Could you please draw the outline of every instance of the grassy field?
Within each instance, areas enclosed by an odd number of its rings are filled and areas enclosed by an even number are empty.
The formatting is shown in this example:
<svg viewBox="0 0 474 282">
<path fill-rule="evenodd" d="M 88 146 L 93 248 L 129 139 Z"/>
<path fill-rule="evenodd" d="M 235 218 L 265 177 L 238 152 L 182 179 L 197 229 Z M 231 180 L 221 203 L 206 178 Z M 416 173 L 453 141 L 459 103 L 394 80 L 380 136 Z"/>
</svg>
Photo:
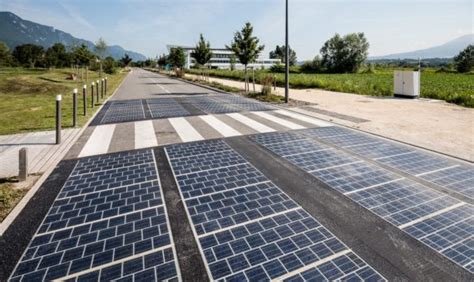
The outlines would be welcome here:
<svg viewBox="0 0 474 282">
<path fill-rule="evenodd" d="M 393 70 L 378 70 L 374 73 L 340 74 L 308 74 L 296 73 L 290 75 L 290 86 L 293 88 L 317 88 L 340 92 L 344 92 L 377 96 L 389 96 L 393 95 Z M 431 69 L 427 69 L 421 73 L 421 97 L 444 100 L 448 102 L 468 107 L 474 107 L 474 74 L 442 73 Z M 210 75 L 216 77 L 225 78 L 243 81 L 244 71 L 217 70 L 210 70 Z M 257 83 L 263 77 L 267 75 L 275 75 L 278 86 L 284 86 L 284 74 L 280 73 L 270 73 L 267 71 L 256 71 L 255 75 Z M 199 70 L 190 70 L 189 72 L 195 74 L 200 74 Z"/>
<path fill-rule="evenodd" d="M 82 126 L 94 113 L 90 107 L 91 100 L 90 93 L 90 83 L 99 78 L 98 73 L 90 71 L 88 73 L 87 94 L 88 102 L 87 116 L 83 116 L 82 86 L 86 82 L 81 82 L 79 78 L 75 81 L 67 79 L 71 72 L 71 69 L 58 69 L 54 70 L 36 69 L 10 68 L 0 68 L 0 135 L 54 129 L 55 125 L 55 97 L 59 94 L 63 95 L 62 104 L 62 112 L 63 116 L 62 123 L 63 128 L 72 127 L 72 92 L 73 88 L 79 88 L 78 103 L 78 126 Z M 123 71 L 112 75 L 107 75 L 108 79 L 108 94 L 111 95 L 126 75 Z M 96 106 L 93 110 L 97 110 Z"/>
</svg>

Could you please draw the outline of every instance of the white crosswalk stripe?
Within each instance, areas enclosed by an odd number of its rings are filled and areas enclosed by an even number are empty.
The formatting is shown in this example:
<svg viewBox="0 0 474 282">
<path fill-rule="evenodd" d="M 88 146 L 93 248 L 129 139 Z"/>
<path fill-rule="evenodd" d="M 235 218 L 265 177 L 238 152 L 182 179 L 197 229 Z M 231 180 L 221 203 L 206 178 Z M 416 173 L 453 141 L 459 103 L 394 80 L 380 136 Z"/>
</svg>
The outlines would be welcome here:
<svg viewBox="0 0 474 282">
<path fill-rule="evenodd" d="M 222 135 L 222 136 L 227 137 L 237 136 L 242 135 L 242 134 L 233 128 L 211 115 L 206 115 L 204 116 L 200 116 L 200 118 L 212 127 Z"/>
<path fill-rule="evenodd" d="M 290 129 L 304 129 L 305 127 L 303 126 L 289 121 L 264 112 L 252 112 L 252 114 L 254 114 L 271 121 L 279 124 Z"/>
<path fill-rule="evenodd" d="M 115 130 L 115 123 L 110 125 L 104 125 L 96 126 L 93 132 L 83 148 L 80 153 L 78 157 L 83 157 L 107 153 L 112 139 L 113 134 Z"/>
<path fill-rule="evenodd" d="M 183 117 L 180 117 L 176 118 L 170 118 L 169 121 L 183 142 L 189 142 L 193 141 L 204 140 L 203 136 L 184 118 Z"/>
<path fill-rule="evenodd" d="M 148 120 L 144 121 L 134 122 L 135 132 L 135 149 L 158 146 L 158 144 L 155 133 L 152 120 Z"/>
<path fill-rule="evenodd" d="M 255 130 L 260 133 L 274 132 L 276 130 L 263 124 L 238 113 L 229 113 L 228 116 L 238 121 Z"/>
<path fill-rule="evenodd" d="M 326 127 L 331 126 L 333 125 L 329 123 L 321 120 L 310 117 L 300 114 L 284 110 L 276 110 L 275 112 L 280 114 L 283 115 L 290 117 L 321 127 Z"/>
</svg>

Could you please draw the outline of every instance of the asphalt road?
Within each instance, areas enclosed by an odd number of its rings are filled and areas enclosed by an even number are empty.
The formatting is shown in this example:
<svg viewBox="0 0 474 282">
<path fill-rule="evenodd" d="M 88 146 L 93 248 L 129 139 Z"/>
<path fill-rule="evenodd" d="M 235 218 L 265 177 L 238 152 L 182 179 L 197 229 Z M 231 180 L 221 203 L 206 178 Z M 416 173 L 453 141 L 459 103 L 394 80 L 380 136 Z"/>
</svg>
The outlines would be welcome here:
<svg viewBox="0 0 474 282">
<path fill-rule="evenodd" d="M 222 279 L 233 280 L 281 280 L 296 281 L 312 279 L 409 280 L 469 281 L 474 279 L 473 198 L 473 166 L 463 162 L 333 125 L 293 111 L 218 92 L 136 68 L 108 102 L 0 240 L 1 281 L 11 280 L 108 280 L 112 279 L 204 281 Z"/>
</svg>

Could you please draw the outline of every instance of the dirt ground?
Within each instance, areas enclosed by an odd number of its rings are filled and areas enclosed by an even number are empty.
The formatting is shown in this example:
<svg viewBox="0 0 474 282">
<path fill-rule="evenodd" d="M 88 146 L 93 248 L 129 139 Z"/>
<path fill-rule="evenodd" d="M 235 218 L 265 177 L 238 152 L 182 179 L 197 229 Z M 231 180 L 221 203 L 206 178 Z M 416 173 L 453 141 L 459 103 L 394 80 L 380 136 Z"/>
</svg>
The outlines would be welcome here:
<svg viewBox="0 0 474 282">
<path fill-rule="evenodd" d="M 368 120 L 367 122 L 355 122 L 323 114 L 311 112 L 307 113 L 323 119 L 377 134 L 467 160 L 474 161 L 474 109 L 459 106 L 436 100 L 393 98 L 385 98 L 327 91 L 318 89 L 290 89 L 290 98 L 316 104 L 315 108 Z M 214 78 L 209 79 L 229 86 L 243 88 L 243 82 Z M 277 87 L 273 94 L 284 95 L 284 89 Z M 260 91 L 260 86 L 256 84 L 256 90 Z"/>
</svg>

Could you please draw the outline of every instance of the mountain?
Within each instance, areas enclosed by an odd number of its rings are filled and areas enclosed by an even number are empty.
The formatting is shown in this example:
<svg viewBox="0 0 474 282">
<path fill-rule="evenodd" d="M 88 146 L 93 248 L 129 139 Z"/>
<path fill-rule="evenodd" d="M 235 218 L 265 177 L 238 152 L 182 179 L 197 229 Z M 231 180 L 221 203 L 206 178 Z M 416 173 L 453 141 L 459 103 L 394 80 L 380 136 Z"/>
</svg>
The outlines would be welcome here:
<svg viewBox="0 0 474 282">
<path fill-rule="evenodd" d="M 30 43 L 43 46 L 45 49 L 56 43 L 61 43 L 68 47 L 84 44 L 91 50 L 94 50 L 94 43 L 87 40 L 77 38 L 66 32 L 58 30 L 53 27 L 43 25 L 33 22 L 25 20 L 10 12 L 0 11 L 0 41 L 4 41 L 11 50 L 18 45 Z M 121 46 L 115 45 L 108 46 L 108 55 L 112 56 L 115 59 L 119 59 L 127 53 L 134 61 L 145 60 L 145 56 L 139 53 L 123 49 Z"/>
<path fill-rule="evenodd" d="M 392 59 L 399 59 L 438 58 L 451 58 L 455 56 L 462 50 L 470 44 L 474 44 L 474 34 L 468 34 L 452 40 L 444 44 L 437 46 L 429 48 L 408 52 L 403 53 L 393 54 L 382 56 L 370 57 L 369 60 Z"/>
</svg>

